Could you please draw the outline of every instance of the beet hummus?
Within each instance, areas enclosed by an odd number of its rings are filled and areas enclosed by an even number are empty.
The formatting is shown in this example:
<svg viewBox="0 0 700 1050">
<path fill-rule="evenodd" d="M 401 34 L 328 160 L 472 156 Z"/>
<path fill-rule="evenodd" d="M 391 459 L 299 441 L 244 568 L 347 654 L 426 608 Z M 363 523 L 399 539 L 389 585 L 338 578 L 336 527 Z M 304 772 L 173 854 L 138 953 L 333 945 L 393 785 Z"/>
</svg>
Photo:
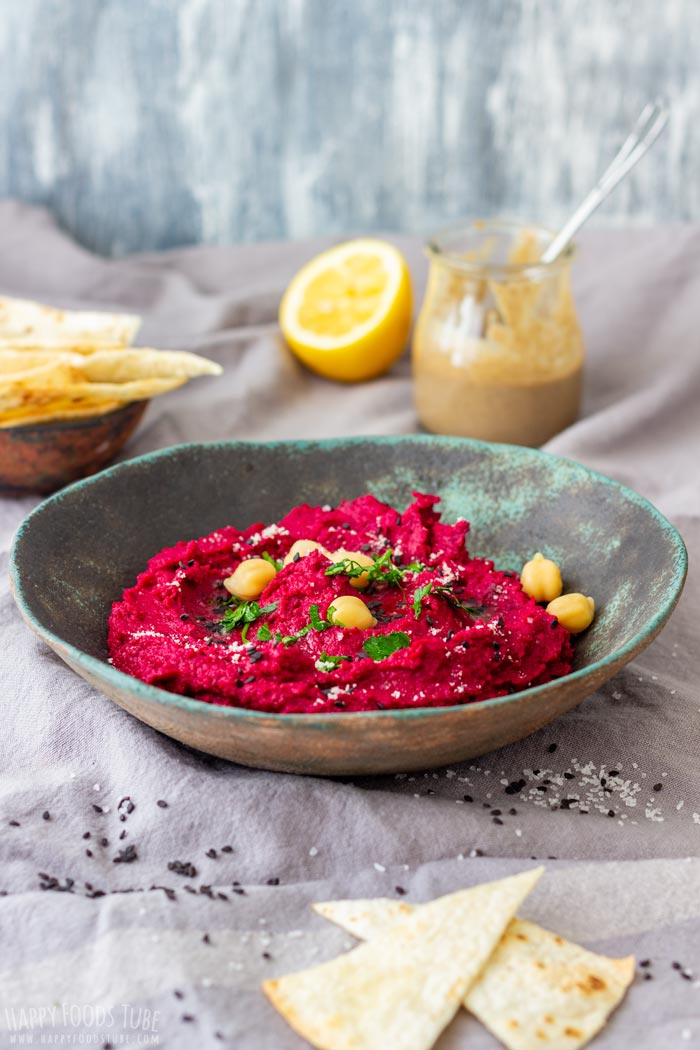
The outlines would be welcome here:
<svg viewBox="0 0 700 1050">
<path fill-rule="evenodd" d="M 435 509 L 439 498 L 414 492 L 415 500 L 402 514 L 369 494 L 333 508 L 300 505 L 275 525 L 256 524 L 242 531 L 230 525 L 198 540 L 184 541 L 156 555 L 110 612 L 108 645 L 113 666 L 143 681 L 204 702 L 281 713 L 327 712 L 448 706 L 510 693 L 566 675 L 571 669 L 572 648 L 569 632 L 522 590 L 517 574 L 497 571 L 491 561 L 470 557 L 464 543 L 470 525 L 463 519 L 444 525 Z M 255 602 L 229 594 L 230 579 L 243 560 L 265 557 L 271 578 Z M 373 624 L 364 629 L 339 625 L 332 602 L 349 598 Z M 290 547 L 301 539 L 316 549 L 289 559 Z M 351 554 L 364 555 L 359 566 Z"/>
</svg>

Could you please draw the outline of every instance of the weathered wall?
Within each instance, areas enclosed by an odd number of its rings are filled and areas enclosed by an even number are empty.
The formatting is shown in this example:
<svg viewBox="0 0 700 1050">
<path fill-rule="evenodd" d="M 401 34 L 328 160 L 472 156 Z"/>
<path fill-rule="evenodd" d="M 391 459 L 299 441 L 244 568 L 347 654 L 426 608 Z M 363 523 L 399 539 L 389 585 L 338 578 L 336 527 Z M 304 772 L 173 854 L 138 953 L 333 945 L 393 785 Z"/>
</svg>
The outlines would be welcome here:
<svg viewBox="0 0 700 1050">
<path fill-rule="evenodd" d="M 673 101 L 671 129 L 598 219 L 605 222 L 686 219 L 700 215 L 698 116 L 700 97 L 700 2 L 693 0 L 0 0 L 0 192 L 47 204 L 84 243 L 106 252 L 156 248 L 188 242 L 267 238 L 364 229 L 423 230 L 462 215 L 504 213 L 553 222 L 588 188 L 647 99 L 660 91 Z"/>
</svg>

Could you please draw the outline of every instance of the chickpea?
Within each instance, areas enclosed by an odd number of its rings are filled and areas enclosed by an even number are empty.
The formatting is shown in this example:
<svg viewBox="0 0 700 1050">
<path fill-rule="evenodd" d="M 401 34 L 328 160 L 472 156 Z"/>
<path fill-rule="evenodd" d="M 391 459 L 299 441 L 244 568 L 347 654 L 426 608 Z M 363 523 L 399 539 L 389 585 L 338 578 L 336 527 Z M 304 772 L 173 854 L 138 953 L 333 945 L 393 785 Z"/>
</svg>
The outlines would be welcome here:
<svg viewBox="0 0 700 1050">
<path fill-rule="evenodd" d="M 343 628 L 352 628 L 367 629 L 376 625 L 377 621 L 369 609 L 360 598 L 349 596 L 339 596 L 329 605 L 326 616 Z"/>
<path fill-rule="evenodd" d="M 298 554 L 300 558 L 296 558 L 297 561 L 315 550 L 319 550 L 323 553 L 328 554 L 325 548 L 318 542 L 306 539 L 301 539 L 294 542 L 292 546 L 282 562 L 285 567 L 295 560 L 295 556 Z"/>
<path fill-rule="evenodd" d="M 362 552 L 352 551 L 341 549 L 330 554 L 333 563 L 337 563 L 346 559 L 358 563 L 359 565 L 368 567 L 374 564 L 374 559 Z M 365 590 L 368 586 L 370 582 L 366 572 L 358 577 L 349 580 L 351 586 L 359 590 Z"/>
<path fill-rule="evenodd" d="M 250 600 L 257 599 L 276 574 L 274 565 L 262 558 L 252 558 L 241 562 L 232 575 L 224 580 L 224 586 L 229 593 L 242 600 Z"/>
<path fill-rule="evenodd" d="M 557 598 L 561 595 L 563 587 L 561 574 L 559 568 L 554 561 L 544 558 L 541 553 L 537 552 L 532 559 L 523 566 L 521 573 L 521 583 L 523 590 L 537 602 L 550 602 Z"/>
<path fill-rule="evenodd" d="M 569 593 L 556 598 L 547 605 L 547 612 L 556 617 L 560 624 L 572 634 L 577 634 L 582 632 L 590 626 L 594 618 L 595 612 L 595 601 L 591 598 L 579 593 Z"/>
</svg>

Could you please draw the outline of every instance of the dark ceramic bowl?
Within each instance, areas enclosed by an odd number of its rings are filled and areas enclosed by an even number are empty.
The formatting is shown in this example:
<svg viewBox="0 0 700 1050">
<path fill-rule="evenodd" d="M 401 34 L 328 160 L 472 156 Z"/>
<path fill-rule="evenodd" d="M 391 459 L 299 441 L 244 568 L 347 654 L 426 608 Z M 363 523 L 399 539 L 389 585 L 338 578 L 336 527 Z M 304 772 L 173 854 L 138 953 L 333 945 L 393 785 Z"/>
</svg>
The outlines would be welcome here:
<svg viewBox="0 0 700 1050">
<path fill-rule="evenodd" d="M 0 492 L 5 494 L 48 493 L 96 472 L 115 458 L 136 428 L 146 409 L 148 401 L 137 401 L 105 414 L 77 420 L 69 420 L 19 426 L 0 429 Z"/>
<path fill-rule="evenodd" d="M 577 464 L 535 450 L 456 439 L 422 436 L 313 442 L 190 444 L 139 457 L 74 485 L 44 502 L 21 525 L 12 551 L 11 572 L 16 599 L 25 621 L 80 675 L 142 721 L 195 748 L 251 766 L 310 774 L 363 774 L 415 770 L 466 759 L 513 742 L 552 721 L 594 691 L 651 642 L 673 610 L 682 589 L 687 563 L 684 545 L 676 530 L 641 496 Z M 107 661 L 106 632 L 111 605 L 131 584 L 153 554 L 179 540 L 198 537 L 230 522 L 243 527 L 257 521 L 275 522 L 297 503 L 331 504 L 369 492 L 402 508 L 415 488 L 442 495 L 445 518 L 466 517 L 471 521 L 470 552 L 494 558 L 499 568 L 517 568 L 538 549 L 555 558 L 563 567 L 567 588 L 595 596 L 598 612 L 592 628 L 577 640 L 575 669 L 568 677 L 509 696 L 448 708 L 330 714 L 278 715 L 208 705 L 145 684 L 114 669 Z"/>
</svg>

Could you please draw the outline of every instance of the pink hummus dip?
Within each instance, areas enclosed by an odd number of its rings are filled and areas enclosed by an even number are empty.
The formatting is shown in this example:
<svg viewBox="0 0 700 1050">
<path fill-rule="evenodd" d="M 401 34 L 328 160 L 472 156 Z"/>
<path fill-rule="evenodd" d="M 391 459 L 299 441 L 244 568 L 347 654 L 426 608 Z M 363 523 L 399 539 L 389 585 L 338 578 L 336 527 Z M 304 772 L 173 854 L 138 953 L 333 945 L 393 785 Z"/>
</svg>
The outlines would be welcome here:
<svg viewBox="0 0 700 1050">
<path fill-rule="evenodd" d="M 463 519 L 444 525 L 434 508 L 439 498 L 414 492 L 415 500 L 402 514 L 369 495 L 331 507 L 298 506 L 275 525 L 254 524 L 243 532 L 230 525 L 198 540 L 184 541 L 154 556 L 136 582 L 111 609 L 108 647 L 115 667 L 147 683 L 203 702 L 280 713 L 308 713 L 449 706 L 504 695 L 566 675 L 571 669 L 572 650 L 569 632 L 522 590 L 517 574 L 497 571 L 490 560 L 470 557 L 464 543 L 470 525 Z M 316 550 L 279 570 L 255 603 L 243 610 L 222 584 L 244 559 L 266 555 L 281 563 L 295 540 L 317 540 L 327 551 L 354 550 L 381 561 L 367 590 L 354 589 L 350 576 L 336 570 L 326 554 Z M 377 620 L 376 626 L 364 630 L 329 624 L 328 607 L 342 594 L 362 598 Z M 235 620 L 247 609 L 254 620 L 247 624 Z"/>
</svg>

